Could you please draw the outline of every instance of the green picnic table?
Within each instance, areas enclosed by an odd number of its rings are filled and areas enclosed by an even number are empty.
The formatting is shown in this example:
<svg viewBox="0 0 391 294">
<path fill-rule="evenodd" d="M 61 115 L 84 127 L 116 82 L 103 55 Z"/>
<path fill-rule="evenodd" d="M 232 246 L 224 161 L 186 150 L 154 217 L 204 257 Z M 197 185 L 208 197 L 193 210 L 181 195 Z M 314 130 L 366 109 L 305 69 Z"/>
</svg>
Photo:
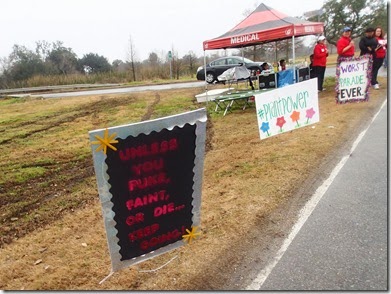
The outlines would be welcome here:
<svg viewBox="0 0 391 294">
<path fill-rule="evenodd" d="M 214 101 L 216 105 L 215 110 L 216 113 L 220 110 L 224 111 L 224 116 L 226 115 L 228 111 L 231 111 L 233 105 L 235 104 L 239 106 L 244 110 L 245 110 L 247 106 L 250 106 L 250 102 L 254 101 L 255 97 L 254 95 L 256 94 L 263 93 L 269 90 L 253 90 L 249 91 L 238 91 L 229 93 L 216 97 Z"/>
</svg>

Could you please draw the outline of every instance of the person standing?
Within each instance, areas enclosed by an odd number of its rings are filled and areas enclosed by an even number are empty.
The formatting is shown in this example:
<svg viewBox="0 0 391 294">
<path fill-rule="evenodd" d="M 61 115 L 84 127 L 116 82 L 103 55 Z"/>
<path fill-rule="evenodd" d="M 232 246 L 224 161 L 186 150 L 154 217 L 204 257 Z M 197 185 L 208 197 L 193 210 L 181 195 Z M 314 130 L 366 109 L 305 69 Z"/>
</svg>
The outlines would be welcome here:
<svg viewBox="0 0 391 294">
<path fill-rule="evenodd" d="M 374 89 L 379 89 L 379 85 L 378 87 L 375 77 L 374 79 L 374 61 L 376 52 L 375 51 L 378 45 L 378 42 L 374 35 L 375 29 L 371 27 L 370 27 L 365 30 L 365 36 L 363 36 L 360 40 L 359 44 L 360 52 L 360 56 L 367 55 L 371 57 L 370 62 L 373 64 L 372 69 L 371 84 Z M 377 77 L 377 72 L 376 75 Z"/>
<path fill-rule="evenodd" d="M 337 42 L 337 48 L 338 58 L 343 57 L 353 57 L 355 52 L 355 48 L 353 40 L 351 38 L 351 28 L 349 27 L 344 27 L 342 31 L 342 35 L 338 41 Z"/>
<path fill-rule="evenodd" d="M 318 92 L 325 90 L 323 87 L 324 78 L 326 67 L 327 58 L 328 54 L 328 50 L 326 44 L 325 45 L 326 40 L 325 36 L 319 36 L 316 46 L 314 48 L 312 65 L 314 77 L 318 78 Z"/>
<path fill-rule="evenodd" d="M 377 39 L 374 36 L 375 29 L 371 27 L 370 27 L 365 30 L 365 34 L 360 40 L 359 44 L 360 52 L 360 56 L 368 54 L 372 56 L 374 59 L 375 55 L 375 51 L 377 47 L 378 43 Z"/>
<path fill-rule="evenodd" d="M 382 28 L 381 27 L 377 27 L 376 26 L 374 35 L 378 42 L 378 44 L 375 50 L 372 73 L 372 82 L 374 89 L 379 89 L 379 84 L 377 80 L 378 72 L 381 67 L 386 56 L 387 41 L 384 37 Z"/>
</svg>

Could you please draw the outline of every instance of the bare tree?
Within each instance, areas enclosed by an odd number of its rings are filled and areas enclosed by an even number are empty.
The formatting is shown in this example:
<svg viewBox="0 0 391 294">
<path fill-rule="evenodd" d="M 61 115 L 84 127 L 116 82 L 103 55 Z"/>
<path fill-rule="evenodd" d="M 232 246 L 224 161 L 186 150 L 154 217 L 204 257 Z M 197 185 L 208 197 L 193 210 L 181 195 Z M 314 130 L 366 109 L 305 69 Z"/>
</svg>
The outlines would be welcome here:
<svg viewBox="0 0 391 294">
<path fill-rule="evenodd" d="M 129 38 L 127 50 L 127 62 L 130 63 L 131 67 L 132 74 L 133 78 L 133 81 L 136 81 L 136 70 L 135 66 L 136 58 L 136 52 L 134 43 L 131 35 L 129 35 Z"/>
<path fill-rule="evenodd" d="M 9 58 L 5 57 L 1 57 L 0 60 L 0 75 L 6 71 L 11 67 L 11 62 Z"/>
<path fill-rule="evenodd" d="M 180 59 L 179 58 L 177 50 L 176 52 L 173 46 L 172 48 L 172 69 L 173 75 L 174 73 L 176 78 L 178 81 L 182 67 L 182 65 L 183 61 Z"/>
<path fill-rule="evenodd" d="M 186 64 L 188 68 L 190 74 L 192 78 L 193 78 L 196 68 L 197 57 L 193 51 L 189 51 L 187 55 L 186 55 L 182 58 Z"/>
</svg>

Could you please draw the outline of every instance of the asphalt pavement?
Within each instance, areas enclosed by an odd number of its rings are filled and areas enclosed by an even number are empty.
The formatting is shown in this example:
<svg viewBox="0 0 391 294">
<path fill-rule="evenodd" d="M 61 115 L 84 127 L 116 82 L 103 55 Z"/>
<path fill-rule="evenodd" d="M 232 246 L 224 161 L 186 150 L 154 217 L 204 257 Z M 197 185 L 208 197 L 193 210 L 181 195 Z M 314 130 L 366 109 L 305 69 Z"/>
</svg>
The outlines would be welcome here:
<svg viewBox="0 0 391 294">
<path fill-rule="evenodd" d="M 205 85 L 205 82 L 201 81 L 196 82 L 178 83 L 156 85 L 139 86 L 116 88 L 106 89 L 88 90 L 84 91 L 64 92 L 58 93 L 36 94 L 35 95 L 27 93 L 25 94 L 11 95 L 14 96 L 26 96 L 46 98 L 61 98 L 70 97 L 87 96 L 96 95 L 117 94 L 130 93 L 146 91 L 154 91 L 174 89 L 181 89 L 186 88 L 201 87 Z"/>
<path fill-rule="evenodd" d="M 283 290 L 287 291 L 298 290 L 347 290 L 380 291 L 388 289 L 388 249 L 387 236 L 388 232 L 387 169 L 387 106 L 385 105 L 370 125 L 366 132 L 361 134 L 353 151 L 347 159 L 317 204 L 279 260 L 259 284 L 253 283 L 250 289 L 263 290 Z"/>
</svg>

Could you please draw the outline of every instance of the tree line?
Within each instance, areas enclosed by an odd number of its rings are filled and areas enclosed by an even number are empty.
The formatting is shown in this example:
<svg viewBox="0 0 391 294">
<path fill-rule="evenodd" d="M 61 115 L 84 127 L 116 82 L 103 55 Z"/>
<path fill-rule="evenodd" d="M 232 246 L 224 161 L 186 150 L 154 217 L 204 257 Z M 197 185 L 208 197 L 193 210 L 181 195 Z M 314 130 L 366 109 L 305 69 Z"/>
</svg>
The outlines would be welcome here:
<svg viewBox="0 0 391 294">
<path fill-rule="evenodd" d="M 146 60 L 142 61 L 128 60 L 130 61 L 115 60 L 110 64 L 106 57 L 93 53 L 89 53 L 80 58 L 75 54 L 72 48 L 67 47 L 60 41 L 50 43 L 46 41 L 37 41 L 34 49 L 30 49 L 25 46 L 19 45 L 14 45 L 9 56 L 0 59 L 0 88 L 4 89 L 9 88 L 31 86 L 39 86 L 44 82 L 48 85 L 56 84 L 79 83 L 92 83 L 96 82 L 105 83 L 121 83 L 135 81 L 163 79 L 169 79 L 170 75 L 169 64 L 170 60 L 165 56 L 152 52 Z M 203 58 L 197 57 L 192 51 L 181 58 L 174 52 L 171 62 L 173 76 L 179 79 L 180 76 L 189 76 L 193 77 L 198 66 L 203 63 Z"/>
</svg>

